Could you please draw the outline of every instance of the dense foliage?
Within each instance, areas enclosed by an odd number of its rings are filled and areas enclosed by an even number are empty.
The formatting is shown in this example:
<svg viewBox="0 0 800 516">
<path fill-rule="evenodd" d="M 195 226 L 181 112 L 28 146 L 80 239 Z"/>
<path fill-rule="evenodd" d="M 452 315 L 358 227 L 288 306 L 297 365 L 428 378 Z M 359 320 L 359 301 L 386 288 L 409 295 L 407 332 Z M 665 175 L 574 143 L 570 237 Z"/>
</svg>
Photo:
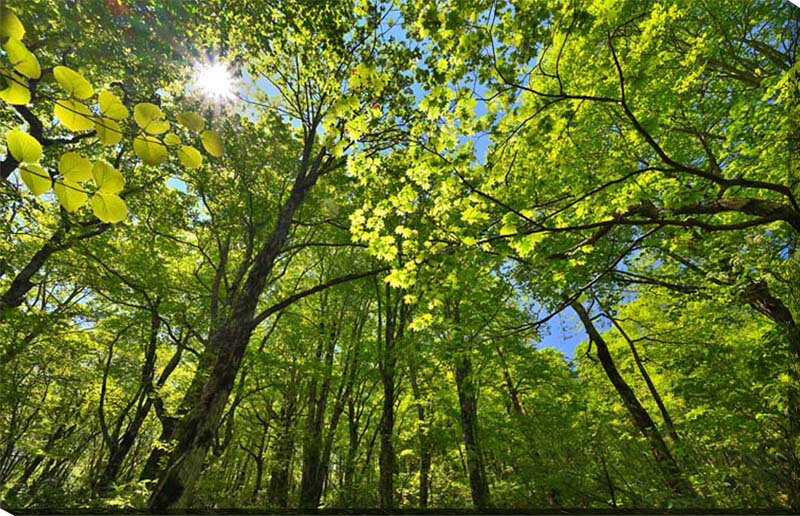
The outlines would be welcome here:
<svg viewBox="0 0 800 516">
<path fill-rule="evenodd" d="M 785 1 L 737 0 L 484 0 L 310 1 L 8 0 L 0 4 L 0 506 L 10 508 L 288 508 L 347 507 L 800 508 L 800 222 L 799 187 L 800 9 Z M 554 349 L 553 320 L 565 314 L 584 339 L 571 356 Z"/>
</svg>

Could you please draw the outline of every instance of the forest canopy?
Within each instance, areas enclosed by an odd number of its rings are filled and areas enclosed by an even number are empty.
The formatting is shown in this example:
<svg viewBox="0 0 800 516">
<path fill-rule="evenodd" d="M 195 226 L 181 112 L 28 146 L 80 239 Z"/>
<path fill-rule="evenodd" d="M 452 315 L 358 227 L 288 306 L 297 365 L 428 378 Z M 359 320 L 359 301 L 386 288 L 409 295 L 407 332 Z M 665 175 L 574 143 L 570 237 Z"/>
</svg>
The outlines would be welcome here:
<svg viewBox="0 0 800 516">
<path fill-rule="evenodd" d="M 800 128 L 800 8 L 785 0 L 277 0 L 0 0 L 0 507 L 7 509 L 444 509 L 800 509 Z"/>
</svg>

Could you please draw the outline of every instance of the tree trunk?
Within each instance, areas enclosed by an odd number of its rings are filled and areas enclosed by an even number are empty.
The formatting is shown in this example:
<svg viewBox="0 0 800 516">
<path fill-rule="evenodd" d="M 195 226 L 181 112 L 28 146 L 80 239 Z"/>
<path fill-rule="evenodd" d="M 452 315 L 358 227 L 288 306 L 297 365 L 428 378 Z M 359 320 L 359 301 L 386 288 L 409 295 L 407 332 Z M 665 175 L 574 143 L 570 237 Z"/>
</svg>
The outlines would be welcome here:
<svg viewBox="0 0 800 516">
<path fill-rule="evenodd" d="M 787 342 L 788 346 L 788 370 L 791 381 L 787 390 L 788 424 L 787 434 L 788 448 L 787 452 L 789 472 L 787 480 L 788 488 L 788 504 L 794 510 L 800 509 L 800 447 L 800 330 L 791 312 L 782 301 L 771 293 L 766 283 L 762 281 L 751 285 L 745 292 L 745 299 L 756 310 L 769 318 L 777 325 Z"/>
<path fill-rule="evenodd" d="M 418 489 L 419 507 L 424 508 L 428 508 L 429 498 L 429 479 L 431 464 L 431 451 L 427 434 L 430 424 L 426 419 L 426 407 L 430 405 L 424 400 L 419 387 L 416 365 L 412 362 L 409 369 L 409 373 L 413 396 L 417 409 L 417 435 L 419 451 L 419 482 Z"/>
<path fill-rule="evenodd" d="M 643 363 L 634 342 L 623 329 L 617 320 L 609 316 L 609 318 L 628 344 L 635 362 L 639 371 L 646 383 L 649 391 L 653 397 L 658 407 L 670 437 L 674 443 L 679 442 L 679 436 L 676 430 L 672 419 L 659 393 Z"/>
<path fill-rule="evenodd" d="M 477 390 L 472 371 L 472 364 L 470 358 L 463 353 L 459 353 L 456 359 L 455 376 L 460 408 L 460 418 L 466 453 L 466 459 L 472 499 L 475 509 L 481 510 L 490 506 L 490 496 L 483 457 L 479 443 L 477 417 Z"/>
<path fill-rule="evenodd" d="M 173 445 L 148 504 L 152 511 L 178 507 L 185 508 L 192 505 L 192 488 L 200 474 L 207 452 L 211 446 L 229 396 L 234 386 L 242 360 L 254 328 L 253 321 L 259 299 L 275 261 L 287 238 L 294 214 L 301 205 L 307 191 L 316 181 L 316 173 L 313 169 L 308 177 L 301 173 L 297 177 L 290 195 L 280 212 L 271 236 L 257 256 L 239 295 L 233 300 L 231 314 L 210 338 L 208 344 L 211 354 L 210 374 L 206 375 L 203 367 L 197 371 L 195 385 L 199 386 L 187 401 L 185 414 L 180 417 L 171 438 Z"/>
<path fill-rule="evenodd" d="M 280 419 L 281 424 L 279 434 L 276 438 L 268 487 L 267 496 L 270 504 L 284 509 L 288 507 L 290 486 L 290 466 L 294 450 L 294 437 L 292 429 L 294 413 L 294 400 L 289 400 L 288 406 L 284 406 L 281 410 Z"/>
<path fill-rule="evenodd" d="M 677 494 L 695 497 L 696 493 L 690 483 L 684 478 L 678 465 L 649 414 L 639 401 L 634 392 L 618 371 L 605 341 L 594 325 L 588 313 L 580 303 L 574 302 L 571 306 L 575 310 L 584 326 L 591 341 L 595 343 L 597 350 L 597 355 L 607 376 L 622 400 L 635 426 L 648 441 L 652 454 L 664 476 L 668 487 Z"/>
</svg>

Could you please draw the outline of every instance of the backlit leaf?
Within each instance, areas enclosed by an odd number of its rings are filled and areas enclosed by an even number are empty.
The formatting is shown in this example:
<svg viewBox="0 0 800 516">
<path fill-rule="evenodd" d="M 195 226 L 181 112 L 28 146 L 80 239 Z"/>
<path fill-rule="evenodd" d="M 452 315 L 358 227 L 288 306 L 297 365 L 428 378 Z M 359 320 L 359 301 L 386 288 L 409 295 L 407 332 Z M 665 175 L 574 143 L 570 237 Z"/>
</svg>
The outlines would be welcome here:
<svg viewBox="0 0 800 516">
<path fill-rule="evenodd" d="M 36 164 L 25 164 L 19 168 L 20 177 L 23 182 L 34 195 L 40 195 L 49 191 L 52 183 L 50 176 L 47 173 L 42 167 Z"/>
<path fill-rule="evenodd" d="M 140 135 L 135 138 L 133 143 L 134 151 L 145 164 L 150 165 L 158 165 L 166 159 L 167 155 L 167 151 L 165 146 L 159 139 L 152 136 L 144 135 Z"/>
<path fill-rule="evenodd" d="M 181 142 L 180 138 L 174 133 L 170 132 L 164 138 L 164 143 L 169 146 L 175 146 L 180 144 Z"/>
<path fill-rule="evenodd" d="M 213 130 L 204 130 L 201 135 L 201 139 L 203 146 L 208 153 L 216 157 L 221 157 L 224 153 L 224 146 L 221 138 L 217 132 Z"/>
<path fill-rule="evenodd" d="M 88 197 L 87 193 L 83 190 L 82 186 L 76 182 L 65 179 L 61 181 L 57 181 L 54 186 L 54 191 L 61 206 L 68 212 L 75 212 L 86 203 Z"/>
<path fill-rule="evenodd" d="M 101 143 L 108 146 L 118 144 L 122 138 L 122 131 L 120 125 L 115 121 L 108 118 L 101 118 L 94 122 L 94 125 L 97 135 Z"/>
<path fill-rule="evenodd" d="M 182 146 L 178 152 L 178 156 L 180 161 L 185 167 L 194 169 L 195 168 L 199 168 L 202 164 L 202 156 L 200 152 L 193 147 L 189 146 Z"/>
<path fill-rule="evenodd" d="M 137 125 L 146 131 L 151 132 L 149 129 L 151 125 L 157 125 L 164 119 L 164 113 L 159 107 L 151 103 L 139 103 L 134 106 L 134 119 Z M 167 130 L 169 126 L 167 124 L 167 128 L 159 132 L 163 132 Z"/>
<path fill-rule="evenodd" d="M 110 193 L 118 193 L 123 189 L 125 182 L 124 178 L 120 172 L 108 163 L 102 160 L 98 160 L 93 164 L 92 172 L 95 182 L 101 192 Z"/>
<path fill-rule="evenodd" d="M 92 96 L 94 92 L 92 84 L 79 73 L 65 66 L 56 66 L 53 71 L 55 77 L 60 86 L 69 94 L 79 99 L 86 99 Z"/>
<path fill-rule="evenodd" d="M 76 101 L 66 100 L 60 100 L 56 102 L 54 110 L 55 117 L 68 129 L 74 131 L 83 131 L 92 129 L 94 126 L 94 122 L 92 118 L 92 114 L 88 107 L 81 103 Z"/>
<path fill-rule="evenodd" d="M 126 106 L 120 101 L 118 97 L 108 90 L 103 90 L 98 96 L 98 103 L 104 116 L 116 120 L 124 120 L 129 116 L 129 112 Z"/>
<path fill-rule="evenodd" d="M 7 53 L 8 58 L 16 71 L 21 74 L 31 79 L 38 79 L 41 75 L 41 69 L 37 59 L 19 39 L 9 38 L 4 46 Z"/>
<path fill-rule="evenodd" d="M 20 40 L 24 37 L 25 29 L 19 19 L 13 11 L 4 6 L 0 6 L 0 39 L 11 38 Z"/>
<path fill-rule="evenodd" d="M 191 130 L 196 131 L 202 131 L 205 126 L 205 121 L 202 116 L 196 113 L 192 112 L 182 112 L 177 114 L 177 119 L 180 124 Z"/>
<path fill-rule="evenodd" d="M 42 153 L 42 147 L 38 140 L 26 132 L 19 130 L 12 130 L 7 133 L 6 141 L 9 151 L 14 158 L 20 162 L 34 163 L 41 159 Z"/>
<path fill-rule="evenodd" d="M 58 168 L 59 172 L 68 180 L 76 182 L 81 182 L 89 180 L 92 176 L 92 164 L 88 159 L 75 152 L 67 152 L 61 156 Z"/>
<path fill-rule="evenodd" d="M 9 104 L 18 105 L 24 105 L 29 103 L 31 99 L 31 94 L 27 84 L 27 80 L 18 74 L 5 72 L 0 72 L 4 79 L 6 84 L 6 88 L 0 91 L 0 98 Z"/>
<path fill-rule="evenodd" d="M 127 219 L 127 206 L 123 199 L 113 193 L 108 193 L 100 191 L 94 194 L 91 199 L 92 208 L 95 216 L 103 222 L 108 223 L 117 223 Z"/>
</svg>

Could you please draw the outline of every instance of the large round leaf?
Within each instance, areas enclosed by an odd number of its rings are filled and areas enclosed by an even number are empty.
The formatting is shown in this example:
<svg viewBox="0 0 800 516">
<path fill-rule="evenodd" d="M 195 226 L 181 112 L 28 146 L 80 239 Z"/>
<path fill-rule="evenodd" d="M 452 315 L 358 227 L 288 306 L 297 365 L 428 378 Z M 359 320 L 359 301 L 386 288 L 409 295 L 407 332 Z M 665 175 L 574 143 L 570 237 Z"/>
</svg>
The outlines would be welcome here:
<svg viewBox="0 0 800 516">
<path fill-rule="evenodd" d="M 200 152 L 193 147 L 184 145 L 179 149 L 178 154 L 179 160 L 185 167 L 193 169 L 198 168 L 202 165 L 202 156 Z"/>
<path fill-rule="evenodd" d="M 104 116 L 116 120 L 124 120 L 129 116 L 129 112 L 126 106 L 120 101 L 118 97 L 108 90 L 103 90 L 98 96 L 98 103 Z"/>
<path fill-rule="evenodd" d="M 202 131 L 205 126 L 205 121 L 202 116 L 196 113 L 192 112 L 182 112 L 177 114 L 177 118 L 178 122 L 187 128 L 194 131 Z"/>
<path fill-rule="evenodd" d="M 208 153 L 216 157 L 221 157 L 224 153 L 224 146 L 221 138 L 217 132 L 213 130 L 204 130 L 201 135 L 201 139 L 203 146 Z"/>
<path fill-rule="evenodd" d="M 127 206 L 123 199 L 113 193 L 108 193 L 100 191 L 94 194 L 91 199 L 91 203 L 95 216 L 103 222 L 108 223 L 117 223 L 127 219 Z"/>
<path fill-rule="evenodd" d="M 150 128 L 163 126 L 164 113 L 157 105 L 150 103 L 139 103 L 134 106 L 134 119 L 138 126 L 146 131 L 151 132 Z M 162 132 L 169 128 L 168 122 L 166 128 Z"/>
<path fill-rule="evenodd" d="M 24 105 L 29 103 L 31 99 L 31 94 L 27 84 L 27 80 L 23 77 L 15 73 L 4 72 L 0 71 L 0 75 L 3 78 L 6 85 L 5 89 L 0 90 L 0 98 L 6 102 L 13 105 Z"/>
<path fill-rule="evenodd" d="M 89 130 L 94 127 L 94 123 L 92 114 L 88 107 L 81 103 L 76 101 L 66 100 L 60 100 L 55 103 L 54 114 L 59 121 L 68 129 L 74 131 L 80 131 Z"/>
<path fill-rule="evenodd" d="M 158 165 L 166 159 L 167 155 L 166 146 L 157 138 L 146 135 L 140 135 L 135 138 L 133 143 L 134 151 L 145 164 L 154 166 Z"/>
<path fill-rule="evenodd" d="M 25 29 L 19 19 L 13 11 L 4 6 L 0 6 L 0 39 L 11 38 L 20 40 L 24 37 Z"/>
<path fill-rule="evenodd" d="M 169 146 L 173 146 L 180 145 L 181 141 L 179 137 L 175 134 L 175 133 L 171 132 L 166 135 L 165 136 L 163 140 L 166 145 Z"/>
<path fill-rule="evenodd" d="M 43 168 L 36 164 L 24 164 L 19 170 L 20 177 L 23 182 L 34 195 L 40 195 L 45 193 L 50 190 L 52 182 L 51 178 Z"/>
<path fill-rule="evenodd" d="M 67 152 L 60 157 L 58 169 L 61 174 L 68 180 L 76 182 L 81 182 L 89 180 L 92 176 L 92 164 L 88 159 L 75 152 Z"/>
<path fill-rule="evenodd" d="M 56 66 L 53 71 L 55 77 L 60 86 L 69 94 L 79 99 L 86 99 L 92 96 L 94 92 L 92 85 L 79 73 L 65 66 Z"/>
<path fill-rule="evenodd" d="M 117 144 L 121 141 L 122 135 L 122 130 L 119 124 L 112 119 L 103 117 L 96 120 L 94 126 L 98 137 L 101 143 L 108 146 Z"/>
<path fill-rule="evenodd" d="M 26 132 L 19 130 L 12 130 L 7 133 L 6 141 L 9 151 L 14 158 L 20 162 L 34 163 L 40 160 L 42 155 L 42 147 L 38 140 Z"/>
<path fill-rule="evenodd" d="M 76 182 L 65 179 L 54 184 L 54 191 L 59 202 L 64 209 L 69 212 L 73 212 L 77 210 L 86 203 L 88 196 L 82 186 Z"/>
<path fill-rule="evenodd" d="M 124 178 L 120 172 L 108 163 L 102 160 L 98 160 L 93 164 L 92 172 L 94 179 L 100 191 L 107 193 L 118 193 L 123 189 L 125 182 Z"/>
<path fill-rule="evenodd" d="M 38 79 L 41 75 L 41 69 L 37 59 L 22 42 L 11 37 L 4 45 L 8 57 L 17 72 L 31 79 Z"/>
</svg>

